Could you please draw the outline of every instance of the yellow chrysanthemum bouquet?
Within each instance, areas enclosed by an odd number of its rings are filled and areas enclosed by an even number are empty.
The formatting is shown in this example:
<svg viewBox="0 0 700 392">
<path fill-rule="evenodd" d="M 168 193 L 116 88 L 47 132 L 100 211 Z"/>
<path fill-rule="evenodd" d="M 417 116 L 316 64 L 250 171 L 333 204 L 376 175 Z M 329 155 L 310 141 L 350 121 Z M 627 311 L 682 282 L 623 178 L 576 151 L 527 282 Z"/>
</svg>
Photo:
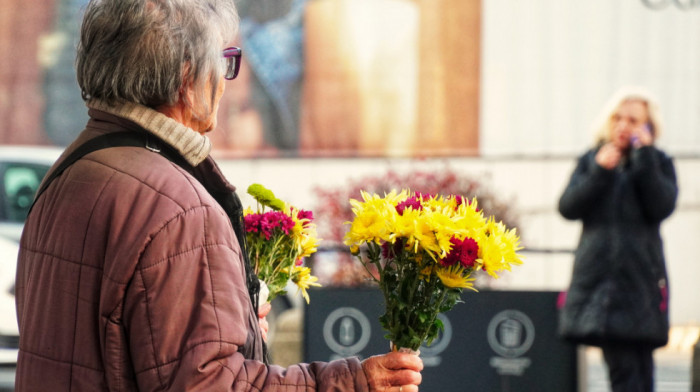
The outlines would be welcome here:
<svg viewBox="0 0 700 392">
<path fill-rule="evenodd" d="M 257 276 L 264 284 L 261 290 L 261 303 L 268 302 L 286 292 L 287 283 L 291 280 L 299 289 L 308 304 L 309 300 L 307 289 L 312 286 L 319 286 L 317 277 L 311 275 L 308 267 L 303 266 L 303 259 L 316 252 L 318 240 L 312 212 L 296 208 L 275 197 L 272 191 L 259 184 L 252 184 L 247 191 L 257 202 L 257 211 L 247 208 L 244 212 L 247 248 L 249 258 Z"/>
<path fill-rule="evenodd" d="M 362 201 L 351 199 L 354 216 L 344 242 L 359 259 L 379 286 L 385 298 L 386 311 L 379 319 L 394 349 L 404 348 L 417 351 L 423 343 L 430 344 L 438 335 L 443 326 L 437 315 L 451 309 L 459 301 L 463 289 L 473 289 L 474 272 L 482 270 L 495 278 L 513 264 L 521 264 L 519 239 L 515 229 L 507 229 L 503 224 L 485 216 L 478 207 L 476 199 L 467 200 L 460 196 L 431 196 L 404 190 L 399 193 L 393 191 L 383 197 L 362 192 Z"/>
</svg>

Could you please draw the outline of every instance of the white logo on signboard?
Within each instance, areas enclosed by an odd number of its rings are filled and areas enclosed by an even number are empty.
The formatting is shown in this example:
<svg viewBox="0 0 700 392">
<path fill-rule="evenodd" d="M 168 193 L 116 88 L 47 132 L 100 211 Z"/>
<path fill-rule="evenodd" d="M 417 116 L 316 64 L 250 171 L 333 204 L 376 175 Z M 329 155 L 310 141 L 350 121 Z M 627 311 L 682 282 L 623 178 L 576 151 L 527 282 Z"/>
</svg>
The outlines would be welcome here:
<svg viewBox="0 0 700 392">
<path fill-rule="evenodd" d="M 522 375 L 525 369 L 530 365 L 531 361 L 529 358 L 519 358 L 531 348 L 535 337 L 535 328 L 530 318 L 522 312 L 515 310 L 504 310 L 493 317 L 488 326 L 487 331 L 487 336 L 488 342 L 491 347 L 500 357 L 492 357 L 490 361 L 491 366 L 497 368 L 499 374 L 516 375 Z"/>
<path fill-rule="evenodd" d="M 371 333 L 371 326 L 368 318 L 358 309 L 351 307 L 343 307 L 335 310 L 329 314 L 324 323 L 323 330 L 323 337 L 328 347 L 335 353 L 341 357 L 356 355 L 366 347 L 370 339 Z"/>
</svg>

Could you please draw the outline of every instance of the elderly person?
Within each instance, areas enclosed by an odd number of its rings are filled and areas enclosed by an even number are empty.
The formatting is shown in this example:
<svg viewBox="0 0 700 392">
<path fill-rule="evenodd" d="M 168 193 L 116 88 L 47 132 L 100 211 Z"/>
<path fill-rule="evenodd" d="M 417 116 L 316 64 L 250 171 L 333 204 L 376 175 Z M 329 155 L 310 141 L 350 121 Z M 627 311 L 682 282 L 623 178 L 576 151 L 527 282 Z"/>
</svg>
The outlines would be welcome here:
<svg viewBox="0 0 700 392">
<path fill-rule="evenodd" d="M 653 391 L 653 349 L 667 344 L 669 327 L 668 310 L 668 282 L 659 225 L 674 211 L 678 191 L 672 159 L 653 145 L 661 131 L 657 104 L 647 92 L 638 88 L 624 88 L 613 97 L 604 112 L 598 134 L 597 145 L 582 156 L 559 202 L 559 211 L 567 219 L 583 221 L 583 229 L 576 254 L 572 280 L 560 318 L 560 330 L 563 336 L 577 343 L 600 346 L 608 369 L 613 391 Z"/>
<path fill-rule="evenodd" d="M 423 362 L 415 355 L 395 353 L 371 357 L 361 362 L 356 358 L 291 366 L 285 369 L 264 363 L 263 341 L 255 299 L 258 290 L 235 230 L 241 231 L 240 203 L 210 156 L 210 142 L 204 134 L 215 127 L 217 108 L 226 80 L 235 78 L 240 61 L 240 49 L 224 47 L 234 37 L 238 19 L 232 0 L 93 0 L 88 4 L 83 21 L 77 59 L 78 80 L 91 117 L 85 129 L 54 166 L 29 214 L 20 245 L 16 288 L 20 343 L 15 390 L 128 391 L 374 391 L 417 392 Z M 90 143 L 100 139 L 99 149 Z"/>
</svg>

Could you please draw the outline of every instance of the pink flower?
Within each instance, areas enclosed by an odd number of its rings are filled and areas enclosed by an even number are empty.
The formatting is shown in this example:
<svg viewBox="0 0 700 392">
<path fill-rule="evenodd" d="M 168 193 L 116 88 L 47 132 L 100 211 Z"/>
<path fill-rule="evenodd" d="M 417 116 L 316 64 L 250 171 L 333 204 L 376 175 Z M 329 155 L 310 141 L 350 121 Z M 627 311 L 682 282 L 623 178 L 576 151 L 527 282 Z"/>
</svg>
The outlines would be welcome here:
<svg viewBox="0 0 700 392">
<path fill-rule="evenodd" d="M 450 241 L 453 246 L 449 254 L 444 258 L 440 260 L 440 264 L 446 267 L 454 265 L 459 262 L 464 269 L 469 268 L 474 266 L 475 261 L 478 256 L 478 243 L 473 239 L 468 237 L 463 240 L 459 240 L 454 237 Z"/>
<path fill-rule="evenodd" d="M 281 228 L 284 233 L 288 235 L 292 230 L 294 228 L 295 224 L 292 218 L 285 214 L 281 212 L 278 212 L 279 223 Z"/>
<path fill-rule="evenodd" d="M 263 234 L 266 240 L 268 240 L 274 235 L 276 230 L 281 230 L 284 234 L 288 235 L 294 226 L 294 222 L 292 218 L 282 212 L 276 211 L 270 211 L 263 214 L 258 220 L 258 230 L 249 229 L 248 232 L 259 232 Z M 247 216 L 258 215 L 256 214 L 252 214 Z"/>
<path fill-rule="evenodd" d="M 303 227 L 306 227 L 309 223 L 313 221 L 313 212 L 311 211 L 303 210 L 299 210 L 297 214 L 297 219 L 302 220 L 306 219 L 307 220 L 303 223 Z"/>
<path fill-rule="evenodd" d="M 261 218 L 260 214 L 254 213 L 252 214 L 247 215 L 244 217 L 245 227 L 246 231 L 249 232 L 255 233 L 259 232 L 260 226 L 260 222 Z"/>
</svg>

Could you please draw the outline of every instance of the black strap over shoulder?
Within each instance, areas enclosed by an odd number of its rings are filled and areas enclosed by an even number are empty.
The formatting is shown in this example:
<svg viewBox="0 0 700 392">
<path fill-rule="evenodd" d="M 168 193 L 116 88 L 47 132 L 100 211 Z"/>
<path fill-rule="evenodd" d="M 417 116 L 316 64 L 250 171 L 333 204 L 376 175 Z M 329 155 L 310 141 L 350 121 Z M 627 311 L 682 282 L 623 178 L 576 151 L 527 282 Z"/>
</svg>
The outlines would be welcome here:
<svg viewBox="0 0 700 392">
<path fill-rule="evenodd" d="M 175 152 L 168 146 L 163 146 L 163 143 L 159 142 L 155 136 L 149 134 L 130 131 L 125 131 L 101 135 L 89 140 L 77 148 L 56 167 L 43 182 L 41 186 L 36 193 L 34 199 L 34 203 L 51 183 L 55 179 L 63 173 L 67 168 L 86 155 L 92 152 L 106 148 L 131 146 L 136 147 L 144 147 L 154 152 L 159 153 L 171 161 L 177 164 L 184 169 L 191 173 L 193 169 L 185 159 Z"/>
</svg>

